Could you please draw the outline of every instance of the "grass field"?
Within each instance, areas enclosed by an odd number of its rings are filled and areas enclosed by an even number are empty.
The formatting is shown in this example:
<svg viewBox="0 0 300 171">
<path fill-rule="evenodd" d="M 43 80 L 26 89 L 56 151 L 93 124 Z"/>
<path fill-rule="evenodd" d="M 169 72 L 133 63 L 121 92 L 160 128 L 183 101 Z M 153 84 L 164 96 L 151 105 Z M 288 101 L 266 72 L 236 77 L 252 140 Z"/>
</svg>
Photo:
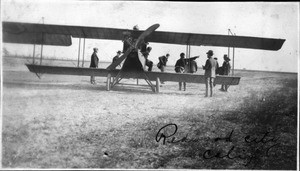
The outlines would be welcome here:
<svg viewBox="0 0 300 171">
<path fill-rule="evenodd" d="M 124 168 L 149 169 L 153 168 L 168 169 L 256 169 L 296 170 L 297 161 L 297 85 L 297 74 L 238 70 L 234 75 L 242 77 L 239 85 L 230 87 L 227 93 L 219 91 L 220 86 L 216 85 L 214 97 L 204 98 L 205 84 L 187 84 L 187 91 L 178 91 L 178 84 L 174 82 L 166 82 L 159 94 L 153 93 L 149 87 L 136 85 L 136 80 L 131 79 L 125 80 L 112 91 L 105 91 L 105 78 L 96 78 L 98 85 L 89 85 L 89 77 L 73 76 L 44 75 L 39 80 L 34 73 L 29 72 L 24 64 L 27 60 L 14 58 L 3 58 L 3 93 L 2 128 L 2 167 L 7 168 Z M 70 61 L 49 61 L 44 64 L 71 66 L 77 63 Z M 168 72 L 173 72 L 173 68 L 169 67 Z M 104 68 L 107 64 L 99 65 Z M 202 74 L 203 70 L 196 73 Z M 141 85 L 147 85 L 141 81 Z"/>
</svg>

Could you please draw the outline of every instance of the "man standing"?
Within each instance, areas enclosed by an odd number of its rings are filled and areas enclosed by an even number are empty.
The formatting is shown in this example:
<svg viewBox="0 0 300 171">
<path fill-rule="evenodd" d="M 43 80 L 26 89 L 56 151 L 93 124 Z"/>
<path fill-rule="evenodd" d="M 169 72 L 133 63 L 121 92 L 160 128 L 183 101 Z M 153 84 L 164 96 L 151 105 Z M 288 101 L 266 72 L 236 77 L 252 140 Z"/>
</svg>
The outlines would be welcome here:
<svg viewBox="0 0 300 171">
<path fill-rule="evenodd" d="M 143 52 L 143 54 L 146 60 L 146 63 L 145 63 L 148 68 L 148 71 L 152 71 L 153 63 L 152 61 L 148 59 L 150 53 L 152 49 L 152 47 L 148 46 L 150 47 L 147 47 L 145 52 Z"/>
<path fill-rule="evenodd" d="M 184 59 L 185 55 L 186 54 L 182 53 L 180 55 L 180 59 L 178 59 L 175 65 L 175 72 L 178 73 L 182 73 L 186 70 L 184 69 L 186 64 L 186 63 Z M 182 82 L 179 82 L 179 90 L 181 91 L 182 86 Z M 185 87 L 183 89 L 185 92 L 186 88 L 186 82 L 183 82 L 183 86 Z"/>
<path fill-rule="evenodd" d="M 215 74 L 216 70 L 216 63 L 215 59 L 212 58 L 213 54 L 213 52 L 214 51 L 210 50 L 205 54 L 207 54 L 207 58 L 205 66 L 203 66 L 203 68 L 205 71 L 205 76 L 206 92 L 205 97 L 208 97 L 208 85 L 210 88 L 210 97 L 212 97 L 213 93 L 213 86 L 214 80 L 216 73 Z"/>
<path fill-rule="evenodd" d="M 224 61 L 222 66 L 223 72 L 222 76 L 223 75 L 229 75 L 231 68 L 229 61 L 230 61 L 230 59 L 225 53 L 224 57 Z M 222 84 L 221 89 L 219 90 L 227 92 L 228 88 L 228 85 L 226 85 Z"/>
<path fill-rule="evenodd" d="M 134 45 L 139 35 L 139 29 L 138 25 L 136 25 L 133 27 L 133 31 L 131 32 L 123 32 L 123 53 L 124 53 L 129 49 L 131 45 Z"/>
<path fill-rule="evenodd" d="M 91 57 L 90 69 L 91 68 L 98 68 L 98 64 L 99 60 L 98 55 L 97 57 L 98 48 L 93 48 L 94 51 Z M 90 80 L 91 84 L 95 84 L 95 77 L 96 76 L 92 75 Z"/>
</svg>

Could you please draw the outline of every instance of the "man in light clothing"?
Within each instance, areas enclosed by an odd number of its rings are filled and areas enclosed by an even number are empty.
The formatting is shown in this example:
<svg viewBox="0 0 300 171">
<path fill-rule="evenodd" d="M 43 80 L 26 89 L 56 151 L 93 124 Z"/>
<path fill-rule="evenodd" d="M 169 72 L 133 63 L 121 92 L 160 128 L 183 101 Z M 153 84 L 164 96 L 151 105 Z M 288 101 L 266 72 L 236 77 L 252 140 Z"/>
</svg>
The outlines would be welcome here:
<svg viewBox="0 0 300 171">
<path fill-rule="evenodd" d="M 210 88 L 210 97 L 212 97 L 213 93 L 213 85 L 216 74 L 216 60 L 211 56 L 213 56 L 213 52 L 214 51 L 210 50 L 205 54 L 207 54 L 207 58 L 205 66 L 203 66 L 203 68 L 205 71 L 205 76 L 206 92 L 205 97 L 208 97 L 208 84 Z"/>
</svg>

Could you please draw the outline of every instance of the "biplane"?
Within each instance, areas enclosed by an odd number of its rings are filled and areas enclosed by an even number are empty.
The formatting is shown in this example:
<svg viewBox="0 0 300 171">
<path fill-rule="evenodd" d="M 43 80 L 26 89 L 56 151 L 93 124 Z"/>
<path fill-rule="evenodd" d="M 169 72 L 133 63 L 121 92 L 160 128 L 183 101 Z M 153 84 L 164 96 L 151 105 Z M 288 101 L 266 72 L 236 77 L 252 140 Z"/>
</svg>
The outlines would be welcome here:
<svg viewBox="0 0 300 171">
<path fill-rule="evenodd" d="M 190 51 L 190 46 L 213 46 L 226 47 L 245 48 L 265 50 L 271 50 L 275 51 L 280 49 L 286 39 L 280 39 L 253 37 L 239 36 L 220 35 L 187 33 L 156 31 L 160 24 L 155 24 L 145 30 L 136 30 L 96 27 L 59 25 L 12 22 L 3 22 L 3 43 L 10 43 L 33 44 L 60 46 L 72 46 L 72 38 L 98 39 L 121 40 L 129 46 L 124 53 L 118 60 L 107 67 L 106 69 L 102 68 L 65 67 L 59 66 L 52 66 L 32 64 L 26 64 L 30 72 L 38 74 L 50 74 L 73 75 L 107 77 L 106 87 L 109 91 L 124 78 L 128 78 L 145 79 L 153 92 L 159 92 L 159 87 L 160 81 L 186 82 L 195 83 L 205 83 L 205 79 L 204 75 L 199 75 L 187 73 L 148 72 L 144 70 L 145 60 L 141 52 L 141 48 L 147 42 L 173 44 L 186 45 Z M 215 80 L 215 84 L 239 85 L 240 77 L 230 76 L 217 76 Z M 124 63 L 121 69 L 115 69 L 123 60 Z M 156 85 L 151 82 L 156 80 Z"/>
</svg>

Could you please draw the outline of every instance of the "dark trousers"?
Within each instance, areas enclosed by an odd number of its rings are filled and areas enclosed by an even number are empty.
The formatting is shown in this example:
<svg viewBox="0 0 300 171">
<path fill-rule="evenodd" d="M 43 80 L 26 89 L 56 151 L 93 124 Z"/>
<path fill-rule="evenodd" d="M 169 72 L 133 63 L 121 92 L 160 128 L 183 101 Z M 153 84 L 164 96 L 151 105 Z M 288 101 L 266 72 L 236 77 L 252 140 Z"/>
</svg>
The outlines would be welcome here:
<svg viewBox="0 0 300 171">
<path fill-rule="evenodd" d="M 186 89 L 186 82 L 181 82 L 179 82 L 179 90 L 181 90 L 182 88 L 182 83 L 183 83 L 183 90 L 185 91 Z"/>
<path fill-rule="evenodd" d="M 186 88 L 186 82 L 181 82 L 179 82 L 179 90 L 182 90 L 182 83 L 183 83 L 183 89 L 185 92 Z M 183 70 L 178 70 L 180 71 L 175 73 L 184 73 Z"/>
<path fill-rule="evenodd" d="M 90 82 L 92 83 L 90 84 L 94 84 L 95 82 L 95 76 L 91 76 Z"/>
<path fill-rule="evenodd" d="M 227 91 L 229 86 L 230 85 L 226 85 L 222 84 L 221 89 L 225 91 Z"/>
<path fill-rule="evenodd" d="M 165 66 L 163 65 L 162 64 L 160 68 L 161 72 L 164 72 L 165 70 Z"/>
<path fill-rule="evenodd" d="M 146 62 L 146 66 L 148 67 L 148 71 L 152 71 L 153 63 L 153 62 L 147 59 Z"/>
<path fill-rule="evenodd" d="M 165 66 L 163 65 L 162 64 L 160 68 L 159 68 L 161 71 L 162 72 L 166 71 L 165 70 Z M 164 81 L 161 81 L 161 84 L 164 84 Z"/>
<path fill-rule="evenodd" d="M 90 82 L 91 84 L 95 84 L 95 76 L 93 75 L 91 75 Z M 97 68 L 95 67 L 89 67 L 92 68 Z"/>
<path fill-rule="evenodd" d="M 229 86 L 229 85 L 222 84 L 221 86 L 221 90 L 227 91 Z M 229 74 L 225 74 L 223 75 L 227 75 Z"/>
</svg>

